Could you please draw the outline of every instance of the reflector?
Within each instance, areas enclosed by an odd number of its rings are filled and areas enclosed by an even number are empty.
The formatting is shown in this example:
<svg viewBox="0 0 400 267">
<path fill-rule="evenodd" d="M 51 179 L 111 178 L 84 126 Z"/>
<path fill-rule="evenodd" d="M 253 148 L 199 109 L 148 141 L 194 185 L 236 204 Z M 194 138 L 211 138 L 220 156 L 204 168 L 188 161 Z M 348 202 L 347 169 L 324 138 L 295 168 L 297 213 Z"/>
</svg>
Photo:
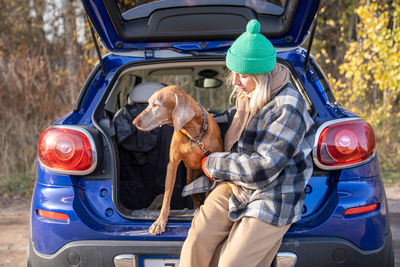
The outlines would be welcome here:
<svg viewBox="0 0 400 267">
<path fill-rule="evenodd" d="M 379 205 L 377 204 L 373 204 L 369 205 L 352 208 L 348 208 L 350 209 L 345 210 L 344 215 L 355 215 L 359 214 L 366 213 L 373 211 L 377 209 Z"/>
<path fill-rule="evenodd" d="M 36 209 L 37 214 L 42 217 L 50 219 L 61 220 L 68 221 L 69 219 L 68 215 L 63 213 L 50 211 L 42 210 L 40 209 Z"/>
</svg>

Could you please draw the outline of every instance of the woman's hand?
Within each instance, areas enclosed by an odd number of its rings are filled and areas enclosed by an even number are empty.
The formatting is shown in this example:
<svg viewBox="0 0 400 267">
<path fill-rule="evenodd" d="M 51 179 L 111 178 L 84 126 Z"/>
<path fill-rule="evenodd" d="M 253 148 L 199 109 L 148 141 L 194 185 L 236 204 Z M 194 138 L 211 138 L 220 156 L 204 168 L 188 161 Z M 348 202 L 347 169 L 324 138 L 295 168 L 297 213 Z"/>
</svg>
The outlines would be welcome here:
<svg viewBox="0 0 400 267">
<path fill-rule="evenodd" d="M 231 186 L 232 192 L 232 193 L 236 198 L 239 201 L 244 205 L 246 205 L 248 202 L 249 198 L 248 196 L 242 187 L 234 184 L 228 184 Z"/>
<path fill-rule="evenodd" d="M 232 190 L 232 193 L 236 198 L 239 201 L 244 205 L 246 205 L 248 202 L 249 198 L 248 196 L 242 187 L 231 183 L 228 183 L 230 186 Z M 205 167 L 208 156 L 206 156 L 202 159 L 201 164 L 202 170 L 205 175 L 212 181 L 214 180 L 208 172 Z"/>
<path fill-rule="evenodd" d="M 205 165 L 207 160 L 208 156 L 206 156 L 202 158 L 201 165 L 203 173 L 212 181 L 214 180 L 210 175 L 206 169 Z"/>
</svg>

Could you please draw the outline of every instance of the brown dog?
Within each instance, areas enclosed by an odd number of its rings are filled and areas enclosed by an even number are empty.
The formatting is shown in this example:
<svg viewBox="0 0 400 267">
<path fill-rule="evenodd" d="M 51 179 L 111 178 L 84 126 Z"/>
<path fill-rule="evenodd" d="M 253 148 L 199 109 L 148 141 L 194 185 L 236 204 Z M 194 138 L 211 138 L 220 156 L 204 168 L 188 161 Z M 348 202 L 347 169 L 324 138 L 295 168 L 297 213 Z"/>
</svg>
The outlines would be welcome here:
<svg viewBox="0 0 400 267">
<path fill-rule="evenodd" d="M 182 160 L 185 164 L 187 171 L 186 183 L 188 184 L 201 175 L 201 161 L 204 156 L 204 151 L 215 152 L 223 151 L 222 141 L 219 127 L 211 115 L 203 108 L 188 94 L 181 90 L 176 86 L 167 86 L 154 93 L 150 98 L 148 107 L 134 119 L 133 124 L 139 129 L 143 131 L 148 131 L 165 124 L 173 126 L 175 130 L 170 145 L 169 164 L 168 162 L 165 184 L 165 191 L 162 205 L 159 217 L 148 230 L 152 234 L 160 234 L 164 232 L 170 211 L 170 202 L 176 178 L 177 167 Z M 193 197 L 195 209 L 199 207 L 201 203 L 200 197 L 195 195 Z M 205 116 L 207 122 L 205 127 L 204 120 Z"/>
</svg>

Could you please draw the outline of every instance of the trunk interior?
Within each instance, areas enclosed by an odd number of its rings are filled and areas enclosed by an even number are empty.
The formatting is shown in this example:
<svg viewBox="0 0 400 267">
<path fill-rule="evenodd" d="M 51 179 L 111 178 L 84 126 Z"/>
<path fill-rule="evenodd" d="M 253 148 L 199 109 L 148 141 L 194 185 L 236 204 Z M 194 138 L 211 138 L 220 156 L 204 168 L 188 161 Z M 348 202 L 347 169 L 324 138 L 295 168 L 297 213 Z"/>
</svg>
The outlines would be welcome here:
<svg viewBox="0 0 400 267">
<path fill-rule="evenodd" d="M 173 127 L 165 125 L 148 132 L 143 132 L 139 130 L 132 124 L 132 120 L 147 106 L 147 100 L 160 86 L 177 85 L 188 93 L 204 107 L 205 107 L 218 123 L 223 138 L 234 114 L 234 101 L 230 103 L 231 86 L 226 86 L 226 79 L 228 71 L 223 60 L 181 61 L 166 61 L 143 65 L 134 65 L 126 66 L 109 92 L 103 105 L 98 106 L 104 109 L 101 114 L 110 119 L 115 129 L 115 133 L 112 137 L 118 152 L 118 176 L 114 181 L 115 190 L 114 202 L 121 215 L 129 219 L 140 220 L 154 220 L 158 217 L 163 198 L 166 171 L 169 158 L 169 148 L 173 131 Z M 181 197 L 182 190 L 186 183 L 186 170 L 182 161 L 178 168 L 171 205 L 171 210 L 169 221 L 190 221 L 194 214 L 192 197 Z M 292 83 L 302 93 L 311 112 L 312 104 L 298 80 L 292 75 Z"/>
</svg>

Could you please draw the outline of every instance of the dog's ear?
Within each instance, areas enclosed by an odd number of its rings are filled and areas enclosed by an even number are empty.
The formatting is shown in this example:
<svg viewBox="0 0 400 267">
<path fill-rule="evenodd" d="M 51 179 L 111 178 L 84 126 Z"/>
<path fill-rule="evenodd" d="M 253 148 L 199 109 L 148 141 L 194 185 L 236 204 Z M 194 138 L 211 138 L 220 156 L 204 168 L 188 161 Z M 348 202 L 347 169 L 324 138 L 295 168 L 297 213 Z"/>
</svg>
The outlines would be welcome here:
<svg viewBox="0 0 400 267">
<path fill-rule="evenodd" d="M 180 96 L 177 95 L 179 94 L 175 94 L 175 96 L 176 104 L 174 109 L 172 112 L 172 116 L 174 128 L 175 131 L 179 131 L 182 127 L 194 117 L 195 113 L 193 109 L 191 107 L 189 101 L 184 101 L 184 97 Z"/>
</svg>

